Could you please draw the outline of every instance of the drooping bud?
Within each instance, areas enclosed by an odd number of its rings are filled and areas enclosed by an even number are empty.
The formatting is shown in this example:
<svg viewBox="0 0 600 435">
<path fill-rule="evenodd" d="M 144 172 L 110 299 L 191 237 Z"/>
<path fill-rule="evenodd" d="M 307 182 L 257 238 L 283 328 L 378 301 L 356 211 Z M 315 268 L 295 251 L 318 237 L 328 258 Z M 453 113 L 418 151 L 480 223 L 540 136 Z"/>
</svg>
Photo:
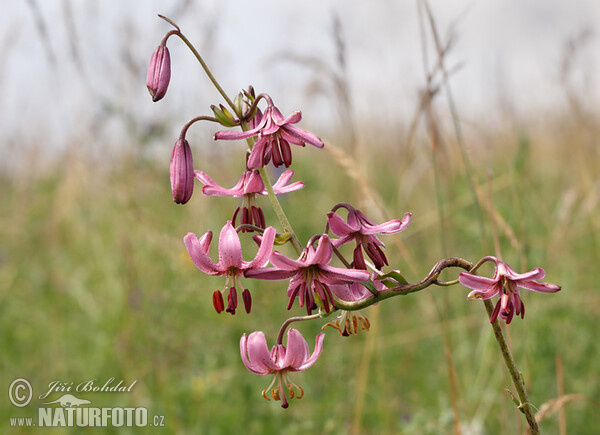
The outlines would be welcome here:
<svg viewBox="0 0 600 435">
<path fill-rule="evenodd" d="M 193 161 L 191 149 L 187 140 L 180 136 L 173 149 L 170 164 L 170 176 L 171 186 L 174 202 L 180 204 L 184 204 L 188 202 L 191 197 L 193 192 L 194 180 Z"/>
<path fill-rule="evenodd" d="M 170 80 L 171 73 L 170 56 L 168 48 L 164 45 L 160 44 L 155 50 L 152 55 L 148 71 L 146 84 L 153 101 L 155 102 L 160 100 L 165 96 Z"/>
</svg>

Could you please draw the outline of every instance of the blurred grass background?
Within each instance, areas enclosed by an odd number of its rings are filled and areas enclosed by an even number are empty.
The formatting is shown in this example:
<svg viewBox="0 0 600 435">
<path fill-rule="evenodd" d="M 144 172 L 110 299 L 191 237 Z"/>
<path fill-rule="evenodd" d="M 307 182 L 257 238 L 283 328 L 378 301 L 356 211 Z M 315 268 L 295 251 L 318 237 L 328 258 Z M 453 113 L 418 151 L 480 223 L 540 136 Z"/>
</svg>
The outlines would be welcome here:
<svg viewBox="0 0 600 435">
<path fill-rule="evenodd" d="M 96 406 L 142 406 L 165 418 L 165 432 L 223 434 L 241 430 L 251 433 L 385 433 L 434 434 L 455 432 L 454 404 L 462 433 L 523 433 L 524 421 L 504 389 L 513 390 L 480 301 L 466 301 L 467 288 L 432 288 L 411 296 L 393 299 L 365 311 L 372 323 L 372 331 L 345 339 L 329 329 L 322 356 L 311 370 L 291 376 L 306 392 L 286 410 L 259 395 L 272 379 L 249 374 L 239 360 L 240 335 L 262 329 L 271 345 L 286 315 L 286 282 L 244 281 L 253 294 L 253 315 L 216 315 L 211 302 L 211 292 L 223 286 L 223 279 L 203 276 L 190 262 L 181 239 L 188 231 L 217 233 L 238 204 L 236 199 L 201 197 L 199 183 L 189 205 L 173 204 L 168 182 L 169 128 L 186 122 L 165 113 L 166 123 L 148 131 L 131 124 L 122 136 L 123 156 L 108 159 L 98 151 L 104 144 L 76 128 L 57 161 L 44 162 L 34 153 L 23 155 L 17 166 L 0 173 L 0 311 L 3 385 L 21 376 L 31 381 L 37 395 L 53 380 L 77 383 L 91 379 L 137 381 L 131 393 L 81 393 Z M 414 131 L 405 121 L 381 126 L 372 120 L 355 121 L 347 104 L 341 110 L 342 126 L 326 139 L 326 150 L 294 148 L 294 171 L 308 187 L 281 200 L 302 241 L 325 228 L 324 214 L 337 202 L 352 202 L 380 220 L 413 213 L 413 224 L 401 234 L 384 238 L 390 263 L 412 281 L 422 278 L 442 256 L 458 256 L 474 261 L 487 254 L 499 254 L 519 272 L 540 266 L 547 270 L 547 281 L 563 285 L 563 291 L 552 295 L 522 293 L 527 312 L 525 320 L 515 319 L 506 330 L 533 404 L 542 410 L 544 404 L 556 405 L 541 422 L 542 433 L 559 433 L 561 420 L 572 434 L 596 433 L 600 397 L 598 328 L 600 263 L 600 120 L 587 106 L 586 95 L 565 86 L 565 103 L 523 119 L 506 110 L 489 126 L 463 121 L 466 149 L 473 170 L 468 173 L 445 106 L 431 101 L 432 113 L 420 115 Z M 227 188 L 237 182 L 243 163 L 243 144 L 211 142 L 210 137 L 195 137 L 195 168 L 204 170 Z M 0 407 L 0 424 L 8 433 L 7 417 L 35 415 L 37 397 L 28 408 Z M 295 325 L 314 347 L 314 337 L 328 320 Z M 456 374 L 455 400 L 451 392 L 448 351 Z M 341 74 L 337 102 L 343 102 L 348 90 Z M 276 222 L 265 198 L 260 199 L 269 223 Z M 469 186 L 470 179 L 480 193 L 477 207 Z M 163 141 L 160 160 L 150 144 Z"/>
</svg>

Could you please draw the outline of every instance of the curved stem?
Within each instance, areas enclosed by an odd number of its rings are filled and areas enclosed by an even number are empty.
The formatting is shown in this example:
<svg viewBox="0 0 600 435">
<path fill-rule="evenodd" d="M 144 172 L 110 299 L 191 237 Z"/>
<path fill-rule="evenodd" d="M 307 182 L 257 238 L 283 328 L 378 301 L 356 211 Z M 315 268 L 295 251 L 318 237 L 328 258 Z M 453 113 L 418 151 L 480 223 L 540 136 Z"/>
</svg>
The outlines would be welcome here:
<svg viewBox="0 0 600 435">
<path fill-rule="evenodd" d="M 533 407 L 529 401 L 528 395 L 522 378 L 519 372 L 498 321 L 491 324 L 494 332 L 494 335 L 498 343 L 506 365 L 516 389 L 521 403 L 519 409 L 524 413 L 533 435 L 540 433 L 533 410 Z M 490 318 L 494 308 L 492 303 L 489 299 L 484 301 L 485 307 Z"/>
<path fill-rule="evenodd" d="M 437 263 L 426 277 L 417 283 L 400 285 L 380 291 L 376 295 L 357 301 L 351 302 L 340 300 L 335 297 L 335 302 L 336 308 L 349 311 L 353 311 L 362 309 L 388 298 L 400 295 L 405 295 L 422 290 L 434 284 L 438 285 L 448 285 L 443 282 L 440 284 L 437 279 L 444 268 L 457 267 L 469 271 L 473 270 L 473 264 L 470 262 L 461 258 L 446 258 Z"/>
<path fill-rule="evenodd" d="M 297 321 L 302 321 L 316 319 L 322 316 L 318 313 L 313 315 L 303 316 L 291 317 L 284 322 L 281 327 L 278 335 L 276 344 L 282 344 L 283 338 L 285 331 L 290 324 Z"/>
<path fill-rule="evenodd" d="M 196 122 L 200 121 L 204 121 L 219 122 L 216 118 L 208 116 L 199 116 L 192 119 L 185 124 L 181 131 L 180 136 L 181 138 L 185 138 L 186 133 L 190 126 Z"/>
<path fill-rule="evenodd" d="M 199 62 L 207 75 L 217 90 L 221 95 L 227 103 L 234 111 L 239 118 L 241 115 L 236 109 L 236 108 L 232 101 L 224 91 L 213 75 L 211 71 L 206 63 L 202 57 L 189 40 L 181 32 L 178 26 L 170 19 L 162 15 L 158 16 L 163 19 L 172 25 L 177 29 L 173 34 L 178 36 L 188 47 L 192 52 Z"/>
</svg>

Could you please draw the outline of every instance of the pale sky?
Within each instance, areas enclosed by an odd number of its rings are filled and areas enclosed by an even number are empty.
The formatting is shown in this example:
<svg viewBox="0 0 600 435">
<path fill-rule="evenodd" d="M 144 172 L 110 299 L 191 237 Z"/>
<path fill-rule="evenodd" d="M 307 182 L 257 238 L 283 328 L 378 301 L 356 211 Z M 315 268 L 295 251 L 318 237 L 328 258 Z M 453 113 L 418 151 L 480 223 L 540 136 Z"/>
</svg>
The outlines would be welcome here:
<svg viewBox="0 0 600 435">
<path fill-rule="evenodd" d="M 199 114 L 209 114 L 208 105 L 221 103 L 189 51 L 175 38 L 170 40 L 173 76 L 165 101 L 152 103 L 145 88 L 145 72 L 153 49 L 170 27 L 155 15 L 160 12 L 174 19 L 203 55 L 230 94 L 252 83 L 258 91 L 270 93 L 284 113 L 301 108 L 305 119 L 318 130 L 335 130 L 337 121 L 332 93 L 312 93 L 327 80 L 318 77 L 310 67 L 286 60 L 280 55 L 308 56 L 336 69 L 336 55 L 332 24 L 334 15 L 339 16 L 346 49 L 348 76 L 356 118 L 372 116 L 375 109 L 383 121 L 410 123 L 424 79 L 416 1 L 305 0 L 299 3 L 276 0 L 234 1 L 211 0 L 185 1 L 120 1 L 26 0 L 5 2 L 0 19 L 0 45 L 2 52 L 0 75 L 4 90 L 0 105 L 1 153 L 11 153 L 23 144 L 36 144 L 42 149 L 61 150 L 68 139 L 97 135 L 114 147 L 124 146 L 118 140 L 160 120 L 173 120 L 174 127 Z M 453 22 L 457 39 L 447 61 L 449 66 L 462 65 L 452 77 L 453 92 L 463 117 L 486 124 L 499 109 L 499 99 L 508 99 L 519 113 L 527 114 L 540 108 L 546 110 L 565 103 L 560 83 L 560 67 L 567 41 L 589 32 L 573 61 L 572 86 L 586 90 L 591 105 L 600 103 L 600 50 L 600 2 L 596 0 L 563 1 L 481 0 L 431 0 L 431 6 L 443 38 Z M 429 47 L 430 64 L 433 60 L 433 50 Z"/>
</svg>

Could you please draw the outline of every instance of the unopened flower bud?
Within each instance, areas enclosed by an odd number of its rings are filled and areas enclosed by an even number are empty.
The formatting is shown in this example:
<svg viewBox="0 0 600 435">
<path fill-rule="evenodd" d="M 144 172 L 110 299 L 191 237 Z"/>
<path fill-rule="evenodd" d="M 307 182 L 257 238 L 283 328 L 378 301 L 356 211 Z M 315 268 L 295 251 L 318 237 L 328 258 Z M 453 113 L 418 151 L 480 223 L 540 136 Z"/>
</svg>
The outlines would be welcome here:
<svg viewBox="0 0 600 435">
<path fill-rule="evenodd" d="M 170 165 L 170 173 L 171 187 L 174 201 L 179 204 L 186 204 L 192 196 L 194 181 L 193 160 L 190 146 L 187 140 L 180 137 L 173 148 Z"/>
<path fill-rule="evenodd" d="M 155 50 L 152 55 L 147 75 L 147 80 L 146 84 L 154 102 L 158 101 L 165 96 L 169 84 L 171 73 L 170 56 L 168 48 L 164 45 L 159 45 Z"/>
</svg>

